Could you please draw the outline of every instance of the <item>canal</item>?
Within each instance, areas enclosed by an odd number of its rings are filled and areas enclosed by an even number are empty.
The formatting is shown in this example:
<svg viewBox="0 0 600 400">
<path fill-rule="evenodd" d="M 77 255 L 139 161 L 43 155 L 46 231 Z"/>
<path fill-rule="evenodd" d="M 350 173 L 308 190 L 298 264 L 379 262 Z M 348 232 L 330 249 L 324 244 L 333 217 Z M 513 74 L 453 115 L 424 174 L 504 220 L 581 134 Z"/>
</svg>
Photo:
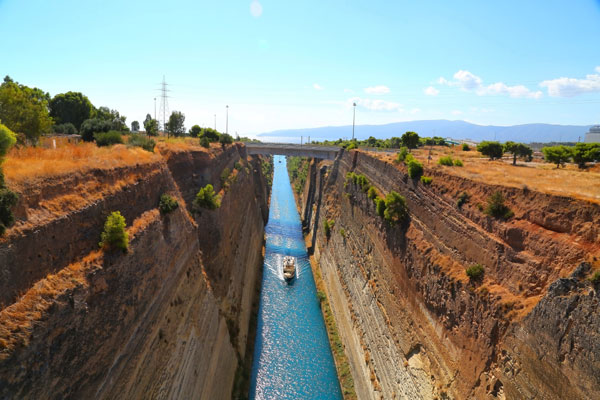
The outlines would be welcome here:
<svg viewBox="0 0 600 400">
<path fill-rule="evenodd" d="M 269 219 L 266 229 L 266 244 L 263 276 L 250 388 L 250 399 L 342 399 L 341 392 L 317 295 L 314 281 L 302 233 L 301 225 L 287 171 L 285 156 L 274 156 L 274 175 Z M 296 276 L 288 285 L 283 278 L 281 262 L 286 254 L 296 258 Z"/>
</svg>

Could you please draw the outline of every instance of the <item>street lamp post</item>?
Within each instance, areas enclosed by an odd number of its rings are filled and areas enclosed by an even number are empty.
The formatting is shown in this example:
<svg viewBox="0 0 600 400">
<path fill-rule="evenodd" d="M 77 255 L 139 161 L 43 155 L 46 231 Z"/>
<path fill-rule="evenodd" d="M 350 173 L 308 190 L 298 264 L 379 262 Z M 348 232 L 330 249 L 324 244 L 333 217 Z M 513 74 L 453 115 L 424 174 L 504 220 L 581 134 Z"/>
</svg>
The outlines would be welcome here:
<svg viewBox="0 0 600 400">
<path fill-rule="evenodd" d="M 228 134 L 228 110 L 229 106 L 227 104 L 226 106 L 226 134 Z"/>
<path fill-rule="evenodd" d="M 155 110 L 154 117 L 155 121 L 156 119 L 156 98 L 154 98 L 154 110 L 155 108 L 154 112 Z"/>
<path fill-rule="evenodd" d="M 214 129 L 216 132 L 216 114 L 214 114 Z"/>
<path fill-rule="evenodd" d="M 354 137 L 355 123 L 355 115 L 356 103 L 353 103 L 353 124 L 352 137 L 352 141 L 354 141 Z"/>
</svg>

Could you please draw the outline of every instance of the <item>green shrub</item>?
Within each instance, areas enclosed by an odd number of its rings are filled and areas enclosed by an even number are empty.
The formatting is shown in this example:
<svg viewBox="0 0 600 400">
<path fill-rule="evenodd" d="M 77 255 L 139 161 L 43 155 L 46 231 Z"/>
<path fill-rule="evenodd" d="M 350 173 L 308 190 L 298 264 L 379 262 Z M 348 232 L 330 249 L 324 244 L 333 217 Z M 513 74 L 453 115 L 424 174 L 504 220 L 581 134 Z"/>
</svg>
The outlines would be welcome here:
<svg viewBox="0 0 600 400">
<path fill-rule="evenodd" d="M 476 281 L 482 279 L 484 274 L 484 267 L 480 264 L 476 264 L 474 265 L 469 267 L 465 270 L 466 274 L 469 278 L 472 281 Z"/>
<path fill-rule="evenodd" d="M 357 148 L 358 147 L 356 143 L 357 142 L 351 142 L 346 148 L 346 150 L 352 150 Z"/>
<path fill-rule="evenodd" d="M 455 159 L 454 162 L 454 166 L 462 167 L 464 166 L 463 162 L 459 159 Z"/>
<path fill-rule="evenodd" d="M 0 237 L 4 234 L 6 228 L 10 226 L 14 223 L 14 217 L 11 208 L 17 204 L 18 200 L 18 196 L 16 193 L 5 187 L 2 187 L 4 182 L 0 182 Z M 3 175 L 2 178 L 3 181 Z"/>
<path fill-rule="evenodd" d="M 331 235 L 331 228 L 334 226 L 335 222 L 334 220 L 325 220 L 323 224 L 324 232 L 326 237 L 329 239 Z"/>
<path fill-rule="evenodd" d="M 468 144 L 467 143 L 463 143 L 461 147 L 462 147 L 462 151 L 470 151 L 470 148 Z"/>
<path fill-rule="evenodd" d="M 199 190 L 193 203 L 193 205 L 197 207 L 204 208 L 212 210 L 216 209 L 220 207 L 220 199 L 218 195 L 214 191 L 212 184 L 208 184 Z"/>
<path fill-rule="evenodd" d="M 377 198 L 378 194 L 377 190 L 374 186 L 370 186 L 367 193 L 369 199 L 373 200 Z"/>
<path fill-rule="evenodd" d="M 405 198 L 395 191 L 391 191 L 386 197 L 385 202 L 384 219 L 391 223 L 401 222 L 405 220 L 408 216 L 408 211 Z"/>
<path fill-rule="evenodd" d="M 345 230 L 346 229 L 342 228 L 339 231 L 340 235 L 344 238 L 346 237 Z"/>
<path fill-rule="evenodd" d="M 501 192 L 497 191 L 488 199 L 488 204 L 485 210 L 485 214 L 489 215 L 495 218 L 507 220 L 515 214 L 504 204 L 504 198 Z"/>
<path fill-rule="evenodd" d="M 242 163 L 241 165 L 240 161 L 236 161 L 234 165 L 234 169 L 240 171 L 241 171 L 242 167 Z"/>
<path fill-rule="evenodd" d="M 101 235 L 101 241 L 98 245 L 102 248 L 110 248 L 108 249 L 116 248 L 124 250 L 122 251 L 127 251 L 128 245 L 128 234 L 125 230 L 126 224 L 125 219 L 118 210 L 108 216 L 104 226 L 104 230 Z"/>
<path fill-rule="evenodd" d="M 451 156 L 444 156 L 439 159 L 438 162 L 439 165 L 449 166 L 453 166 L 453 160 Z"/>
<path fill-rule="evenodd" d="M 326 300 L 326 296 L 324 292 L 320 290 L 318 290 L 317 293 L 317 297 L 320 303 L 324 302 Z"/>
<path fill-rule="evenodd" d="M 154 140 L 146 136 L 138 134 L 130 134 L 128 142 L 128 146 L 133 147 L 140 147 L 145 150 L 150 152 L 154 152 L 154 148 L 156 144 Z"/>
<path fill-rule="evenodd" d="M 600 271 L 596 271 L 590 278 L 590 282 L 594 285 L 598 285 L 600 282 Z"/>
<path fill-rule="evenodd" d="M 202 136 L 200 140 L 200 145 L 205 148 L 209 148 L 210 146 L 210 139 L 206 136 Z"/>
<path fill-rule="evenodd" d="M 419 162 L 415 160 L 411 160 L 408 164 L 408 174 L 410 178 L 414 179 L 418 179 L 422 176 L 423 172 L 423 165 Z"/>
<path fill-rule="evenodd" d="M 404 159 L 404 164 L 407 165 L 412 161 L 416 161 L 416 160 L 413 155 L 409 153 L 409 155 L 408 153 Z"/>
<path fill-rule="evenodd" d="M 433 179 L 432 177 L 423 176 L 422 175 L 420 179 L 422 183 L 426 185 L 430 185 L 431 184 Z"/>
<path fill-rule="evenodd" d="M 220 177 L 221 183 L 224 187 L 231 173 L 231 171 L 227 166 L 221 173 Z"/>
<path fill-rule="evenodd" d="M 385 214 L 386 205 L 384 199 L 380 197 L 376 198 L 375 202 L 377 213 L 381 218 L 384 218 Z"/>
<path fill-rule="evenodd" d="M 457 206 L 459 209 L 462 208 L 463 205 L 469 201 L 470 195 L 464 191 L 460 193 L 457 199 Z"/>
<path fill-rule="evenodd" d="M 116 144 L 123 144 L 123 139 L 120 133 L 116 131 L 110 131 L 108 132 L 104 132 L 94 133 L 94 138 L 96 142 L 97 146 L 101 147 L 104 146 L 108 146 Z"/>
<path fill-rule="evenodd" d="M 8 153 L 9 149 L 17 142 L 16 134 L 12 132 L 9 128 L 4 125 L 0 123 L 0 158 L 4 157 Z"/>
<path fill-rule="evenodd" d="M 177 200 L 168 194 L 164 193 L 166 194 L 162 194 L 159 203 L 159 209 L 161 213 L 162 214 L 166 214 L 171 212 L 178 208 L 178 204 Z"/>
<path fill-rule="evenodd" d="M 406 158 L 409 153 L 407 148 L 406 147 L 402 147 L 397 155 L 396 160 L 397 163 L 404 162 Z"/>
</svg>

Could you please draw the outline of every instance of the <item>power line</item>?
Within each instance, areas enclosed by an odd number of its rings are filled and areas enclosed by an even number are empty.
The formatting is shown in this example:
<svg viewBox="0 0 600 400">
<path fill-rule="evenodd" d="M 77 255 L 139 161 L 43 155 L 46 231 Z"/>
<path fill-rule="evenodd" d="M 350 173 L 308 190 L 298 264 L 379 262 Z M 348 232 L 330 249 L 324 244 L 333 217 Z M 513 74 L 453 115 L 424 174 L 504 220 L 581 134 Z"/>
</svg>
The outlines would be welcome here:
<svg viewBox="0 0 600 400">
<path fill-rule="evenodd" d="M 170 96 L 166 94 L 172 90 L 167 89 L 168 84 L 166 82 L 164 74 L 160 89 L 158 89 L 161 93 L 161 102 L 159 112 L 159 117 L 162 113 L 163 118 L 162 121 L 162 127 L 164 133 L 166 124 L 166 116 L 168 112 L 168 100 L 167 100 Z M 159 120 L 159 130 L 161 125 Z"/>
</svg>

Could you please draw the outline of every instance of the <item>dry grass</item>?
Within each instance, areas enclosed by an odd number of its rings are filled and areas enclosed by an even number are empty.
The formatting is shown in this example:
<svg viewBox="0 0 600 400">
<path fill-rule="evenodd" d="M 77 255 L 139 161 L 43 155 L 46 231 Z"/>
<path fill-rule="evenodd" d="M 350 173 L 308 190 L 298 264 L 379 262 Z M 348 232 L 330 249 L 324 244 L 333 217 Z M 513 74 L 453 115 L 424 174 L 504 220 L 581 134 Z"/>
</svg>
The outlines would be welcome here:
<svg viewBox="0 0 600 400">
<path fill-rule="evenodd" d="M 18 185 L 23 182 L 39 178 L 61 175 L 78 171 L 82 172 L 92 169 L 108 169 L 123 166 L 147 163 L 160 160 L 160 156 L 146 151 L 138 147 L 129 148 L 123 145 L 117 145 L 110 147 L 98 147 L 92 143 L 72 144 L 52 149 L 37 147 L 29 147 L 13 148 L 8 155 L 3 165 L 4 174 L 9 183 Z"/>
<path fill-rule="evenodd" d="M 35 324 L 42 319 L 45 313 L 59 295 L 80 286 L 87 286 L 86 274 L 90 269 L 97 268 L 101 261 L 101 251 L 94 251 L 79 262 L 71 264 L 56 274 L 50 274 L 38 282 L 32 287 L 16 302 L 0 312 L 0 360 L 6 358 L 15 347 L 28 344 L 29 339 Z"/>
<path fill-rule="evenodd" d="M 432 159 L 428 161 L 429 148 L 413 150 L 413 155 L 427 167 L 435 169 L 441 169 L 454 175 L 485 183 L 521 188 L 525 186 L 533 190 L 554 195 L 565 196 L 589 201 L 600 204 L 600 168 L 596 167 L 585 170 L 580 170 L 574 165 L 569 165 L 565 168 L 557 169 L 555 165 L 536 161 L 529 163 L 518 161 L 516 166 L 512 166 L 512 159 L 490 161 L 476 151 L 463 151 L 458 148 L 434 147 L 431 153 Z M 446 155 L 461 159 L 465 167 L 444 167 L 437 164 L 438 159 Z M 392 162 L 396 156 L 380 153 L 370 153 L 381 159 Z"/>
</svg>

